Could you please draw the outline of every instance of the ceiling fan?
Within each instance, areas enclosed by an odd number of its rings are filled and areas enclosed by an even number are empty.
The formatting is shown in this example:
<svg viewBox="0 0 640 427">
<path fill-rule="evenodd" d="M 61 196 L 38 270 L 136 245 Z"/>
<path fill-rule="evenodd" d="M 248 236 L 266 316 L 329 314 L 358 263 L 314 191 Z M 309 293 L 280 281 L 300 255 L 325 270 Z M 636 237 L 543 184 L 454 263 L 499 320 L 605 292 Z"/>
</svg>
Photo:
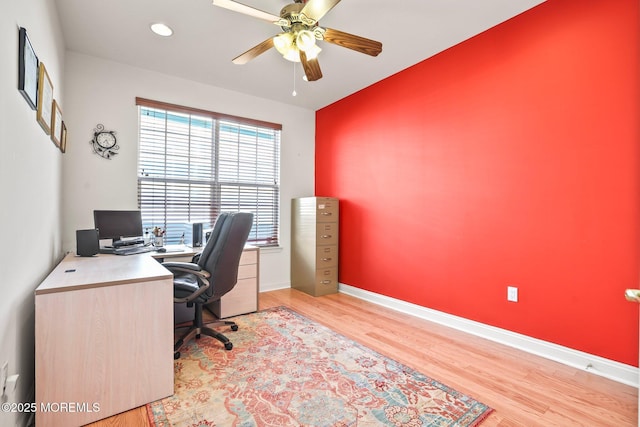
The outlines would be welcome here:
<svg viewBox="0 0 640 427">
<path fill-rule="evenodd" d="M 280 16 L 274 15 L 232 0 L 212 0 L 214 5 L 270 22 L 281 27 L 283 32 L 264 41 L 233 59 L 233 63 L 243 65 L 273 47 L 286 59 L 293 62 L 301 62 L 308 81 L 314 81 L 321 78 L 322 74 L 317 57 L 321 50 L 315 40 L 322 40 L 372 56 L 377 56 L 382 50 L 382 44 L 376 41 L 329 28 L 319 26 L 317 22 L 341 0 L 297 0 L 281 9 Z"/>
</svg>

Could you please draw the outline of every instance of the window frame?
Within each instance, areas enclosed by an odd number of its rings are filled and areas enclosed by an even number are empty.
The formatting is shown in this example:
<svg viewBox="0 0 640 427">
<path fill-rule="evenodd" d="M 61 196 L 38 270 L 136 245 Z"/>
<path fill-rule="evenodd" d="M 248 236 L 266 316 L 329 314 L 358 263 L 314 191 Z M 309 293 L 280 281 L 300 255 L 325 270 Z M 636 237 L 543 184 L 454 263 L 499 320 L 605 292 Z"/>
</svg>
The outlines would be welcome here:
<svg viewBox="0 0 640 427">
<path fill-rule="evenodd" d="M 204 185 L 209 187 L 212 206 L 208 214 L 210 227 L 221 212 L 230 210 L 228 203 L 222 198 L 223 187 L 237 187 L 237 204 L 231 199 L 231 204 L 239 207 L 231 210 L 242 210 L 254 213 L 254 224 L 247 243 L 262 247 L 278 247 L 280 230 L 280 157 L 282 124 L 252 119 L 136 97 L 138 120 L 138 158 L 137 162 L 138 172 L 138 208 L 142 211 L 144 228 L 159 227 L 165 229 L 168 224 L 174 224 L 167 213 L 168 206 L 166 189 L 173 184 L 177 188 L 177 181 L 191 189 L 191 185 Z M 143 172 L 142 143 L 143 137 L 142 108 L 161 110 L 168 114 L 174 113 L 189 116 L 188 124 L 190 128 L 193 116 L 212 120 L 211 139 L 211 165 L 207 166 L 213 168 L 212 179 L 185 179 L 172 177 L 165 161 L 163 174 L 152 176 Z M 239 152 L 236 165 L 238 174 L 238 181 L 221 180 L 220 175 L 221 171 L 220 150 L 221 145 L 234 143 L 233 139 L 221 141 L 221 127 L 238 128 L 238 152 L 243 146 L 242 129 L 257 133 L 255 139 L 248 146 L 255 149 L 255 153 L 244 158 Z M 243 181 L 240 177 L 242 160 L 251 159 L 258 167 L 260 158 L 259 136 L 273 132 L 273 146 L 266 149 L 273 157 L 267 164 L 267 177 L 274 180 L 273 184 L 258 181 L 261 176 L 257 168 L 255 181 Z M 154 186 L 157 184 L 165 187 L 165 202 L 156 204 L 154 198 L 148 199 L 143 192 L 143 186 Z M 178 243 L 174 230 L 171 237 L 166 239 L 168 244 Z M 259 201 L 266 198 L 271 203 L 266 203 L 267 209 L 261 210 Z M 151 209 L 151 205 L 155 208 L 147 216 L 152 221 L 145 221 L 145 210 Z M 151 200 L 150 207 L 145 209 L 146 200 Z M 190 133 L 187 138 L 189 146 L 192 142 Z M 155 207 L 161 211 L 164 207 L 164 213 L 158 214 Z M 191 201 L 193 196 L 188 193 L 188 200 Z M 167 147 L 167 137 L 162 143 Z M 265 222 L 268 232 L 264 234 Z M 189 166 L 193 160 L 189 155 Z M 189 218 L 185 218 L 183 222 L 188 223 Z M 163 223 L 158 225 L 161 216 Z M 190 207 L 186 210 L 191 214 Z M 168 128 L 164 129 L 165 136 Z M 190 206 L 190 201 L 185 204 Z"/>
</svg>

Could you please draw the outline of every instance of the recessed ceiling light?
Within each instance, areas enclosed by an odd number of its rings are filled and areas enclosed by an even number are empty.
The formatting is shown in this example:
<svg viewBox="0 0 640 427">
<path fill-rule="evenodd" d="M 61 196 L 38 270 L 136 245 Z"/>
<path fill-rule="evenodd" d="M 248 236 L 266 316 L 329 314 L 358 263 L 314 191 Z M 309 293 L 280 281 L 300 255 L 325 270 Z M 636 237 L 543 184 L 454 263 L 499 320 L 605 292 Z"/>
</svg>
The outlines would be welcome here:
<svg viewBox="0 0 640 427">
<path fill-rule="evenodd" d="M 153 32 L 161 36 L 167 37 L 172 35 L 173 34 L 173 30 L 169 27 L 166 25 L 162 23 L 155 23 L 150 26 L 150 27 Z"/>
</svg>

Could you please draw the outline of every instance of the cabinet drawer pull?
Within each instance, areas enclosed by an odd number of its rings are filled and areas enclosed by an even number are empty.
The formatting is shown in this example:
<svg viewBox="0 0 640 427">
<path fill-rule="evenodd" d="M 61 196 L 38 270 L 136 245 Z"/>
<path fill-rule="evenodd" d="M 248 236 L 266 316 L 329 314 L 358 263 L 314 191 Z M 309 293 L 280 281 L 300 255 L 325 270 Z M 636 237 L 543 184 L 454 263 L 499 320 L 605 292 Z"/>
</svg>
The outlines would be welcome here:
<svg viewBox="0 0 640 427">
<path fill-rule="evenodd" d="M 321 212 L 321 215 L 326 216 L 330 216 L 333 214 L 330 212 Z"/>
<path fill-rule="evenodd" d="M 332 235 L 322 235 L 321 237 L 325 239 L 328 239 L 332 237 Z"/>
<path fill-rule="evenodd" d="M 625 293 L 625 297 L 628 301 L 635 302 L 640 302 L 640 290 L 636 289 L 626 289 Z"/>
<path fill-rule="evenodd" d="M 327 262 L 332 260 L 332 258 L 322 258 L 322 262 L 323 261 Z"/>
<path fill-rule="evenodd" d="M 321 284 L 330 284 L 331 282 L 331 280 L 323 280 L 322 279 Z"/>
</svg>

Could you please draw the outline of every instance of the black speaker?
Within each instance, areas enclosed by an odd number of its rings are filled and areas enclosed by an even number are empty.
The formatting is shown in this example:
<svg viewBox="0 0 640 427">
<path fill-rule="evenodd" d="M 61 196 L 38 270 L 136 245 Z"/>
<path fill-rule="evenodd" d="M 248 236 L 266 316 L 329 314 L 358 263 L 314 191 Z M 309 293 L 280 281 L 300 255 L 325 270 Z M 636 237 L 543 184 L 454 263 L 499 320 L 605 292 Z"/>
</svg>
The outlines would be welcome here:
<svg viewBox="0 0 640 427">
<path fill-rule="evenodd" d="M 98 254 L 99 250 L 99 246 L 98 229 L 88 229 L 86 230 L 76 230 L 77 255 L 81 256 L 86 257 L 92 256 Z"/>
<path fill-rule="evenodd" d="M 203 246 L 203 224 L 201 223 L 194 223 L 193 225 L 192 242 L 192 247 L 199 247 Z"/>
<path fill-rule="evenodd" d="M 185 243 L 193 247 L 199 247 L 203 246 L 203 224 L 196 222 L 190 222 L 186 224 L 185 231 Z"/>
</svg>

